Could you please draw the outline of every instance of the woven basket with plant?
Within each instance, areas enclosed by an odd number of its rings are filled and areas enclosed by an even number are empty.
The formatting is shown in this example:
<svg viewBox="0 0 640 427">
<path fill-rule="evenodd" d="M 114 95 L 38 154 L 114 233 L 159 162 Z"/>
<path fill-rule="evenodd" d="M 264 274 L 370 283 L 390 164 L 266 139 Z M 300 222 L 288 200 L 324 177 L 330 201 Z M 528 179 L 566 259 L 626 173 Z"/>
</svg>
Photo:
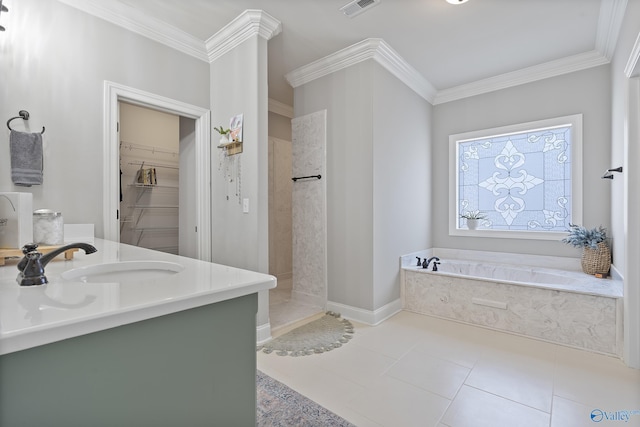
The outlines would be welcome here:
<svg viewBox="0 0 640 427">
<path fill-rule="evenodd" d="M 597 228 L 589 229 L 578 225 L 570 224 L 569 235 L 561 241 L 576 247 L 583 249 L 581 261 L 582 268 L 585 273 L 590 275 L 599 274 L 608 274 L 611 266 L 611 254 L 607 239 L 606 229 L 601 226 Z"/>
</svg>

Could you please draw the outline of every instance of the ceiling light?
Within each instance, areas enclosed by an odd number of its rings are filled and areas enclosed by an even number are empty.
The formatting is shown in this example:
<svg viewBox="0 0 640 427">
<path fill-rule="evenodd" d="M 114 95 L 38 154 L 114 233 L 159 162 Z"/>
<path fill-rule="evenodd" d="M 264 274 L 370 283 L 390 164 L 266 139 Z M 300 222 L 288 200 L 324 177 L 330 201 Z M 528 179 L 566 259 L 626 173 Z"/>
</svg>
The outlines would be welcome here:
<svg viewBox="0 0 640 427">
<path fill-rule="evenodd" d="M 469 0 L 446 0 L 448 3 L 456 5 L 465 3 Z"/>
</svg>

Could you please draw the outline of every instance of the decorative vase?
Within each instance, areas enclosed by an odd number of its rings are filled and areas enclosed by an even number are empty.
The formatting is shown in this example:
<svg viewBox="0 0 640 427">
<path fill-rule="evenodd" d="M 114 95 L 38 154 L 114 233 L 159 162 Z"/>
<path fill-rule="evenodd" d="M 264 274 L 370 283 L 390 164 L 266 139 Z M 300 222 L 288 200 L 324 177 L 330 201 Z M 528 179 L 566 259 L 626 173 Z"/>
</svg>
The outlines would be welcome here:
<svg viewBox="0 0 640 427">
<path fill-rule="evenodd" d="M 581 262 L 583 272 L 590 275 L 599 274 L 608 274 L 611 264 L 611 253 L 608 245 L 604 242 L 600 242 L 597 249 L 593 249 L 589 247 L 584 247 Z"/>
<path fill-rule="evenodd" d="M 470 230 L 476 230 L 478 226 L 479 220 L 480 219 L 467 218 L 466 220 L 467 228 Z"/>
</svg>

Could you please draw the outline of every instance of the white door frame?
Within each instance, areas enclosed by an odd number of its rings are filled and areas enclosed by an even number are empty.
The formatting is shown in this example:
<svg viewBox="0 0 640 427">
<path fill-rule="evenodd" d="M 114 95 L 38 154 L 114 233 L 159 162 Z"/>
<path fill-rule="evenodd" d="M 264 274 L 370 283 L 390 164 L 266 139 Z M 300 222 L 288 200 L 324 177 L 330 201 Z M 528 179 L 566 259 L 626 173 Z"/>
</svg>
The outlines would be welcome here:
<svg viewBox="0 0 640 427">
<path fill-rule="evenodd" d="M 195 151 L 196 155 L 195 172 L 197 178 L 195 192 L 196 196 L 197 252 L 198 260 L 211 261 L 211 201 L 210 190 L 211 176 L 210 172 L 211 156 L 210 111 L 193 105 L 108 81 L 104 82 L 104 92 L 103 152 L 104 160 L 103 183 L 103 218 L 104 228 L 103 233 L 105 239 L 119 242 L 120 238 L 118 217 L 120 176 L 119 169 L 118 102 L 122 101 L 177 115 L 195 120 Z"/>
<path fill-rule="evenodd" d="M 640 178 L 640 173 L 638 169 L 640 161 L 640 150 L 637 145 L 640 140 L 640 33 L 639 33 L 625 68 L 625 75 L 628 79 L 625 125 L 624 160 L 624 211 L 625 249 L 623 326 L 624 324 L 623 357 L 627 365 L 636 369 L 640 369 L 640 290 L 637 285 L 640 281 L 640 267 L 637 261 L 640 254 L 640 225 L 637 220 L 640 213 L 640 197 L 637 192 L 636 184 Z"/>
</svg>

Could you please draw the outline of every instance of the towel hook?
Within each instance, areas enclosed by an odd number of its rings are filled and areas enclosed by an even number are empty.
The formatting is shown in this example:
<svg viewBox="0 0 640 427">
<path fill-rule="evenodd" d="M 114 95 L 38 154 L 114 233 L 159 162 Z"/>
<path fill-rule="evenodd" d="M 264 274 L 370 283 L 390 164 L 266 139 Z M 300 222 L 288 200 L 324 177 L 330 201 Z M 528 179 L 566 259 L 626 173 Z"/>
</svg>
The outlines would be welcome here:
<svg viewBox="0 0 640 427">
<path fill-rule="evenodd" d="M 22 118 L 24 120 L 29 120 L 29 116 L 30 116 L 29 112 L 25 110 L 21 110 L 17 113 L 20 115 L 10 118 L 7 122 L 7 126 L 9 130 L 13 130 L 10 126 L 10 122 L 16 119 Z M 45 131 L 45 127 L 43 126 L 41 133 L 42 135 Z"/>
</svg>

